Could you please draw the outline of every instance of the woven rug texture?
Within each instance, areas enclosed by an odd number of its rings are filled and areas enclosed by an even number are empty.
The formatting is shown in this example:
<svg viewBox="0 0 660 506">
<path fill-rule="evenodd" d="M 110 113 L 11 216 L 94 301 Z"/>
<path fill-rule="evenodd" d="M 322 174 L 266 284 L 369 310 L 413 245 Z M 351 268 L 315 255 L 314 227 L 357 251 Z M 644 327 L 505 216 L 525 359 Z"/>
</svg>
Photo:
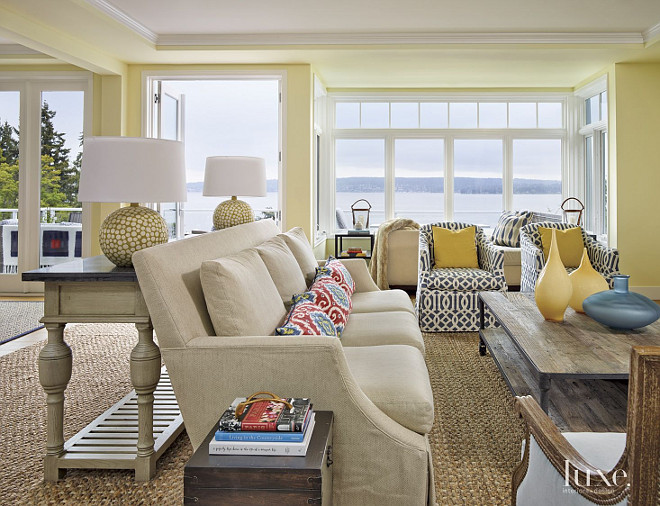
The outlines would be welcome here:
<svg viewBox="0 0 660 506">
<path fill-rule="evenodd" d="M 0 301 L 0 344 L 10 341 L 16 338 L 44 327 L 39 321 L 44 315 L 43 302 L 39 301 Z"/>
<path fill-rule="evenodd" d="M 512 399 L 491 358 L 478 356 L 477 333 L 454 333 L 450 334 L 426 334 L 427 360 L 435 399 L 435 423 L 430 436 L 433 455 L 438 505 L 510 505 L 510 478 L 520 454 L 520 443 L 523 437 L 522 426 L 513 412 Z M 0 438 L 0 504 L 109 504 L 172 505 L 183 502 L 183 467 L 193 452 L 185 430 L 159 460 L 156 477 L 148 483 L 135 483 L 131 471 L 68 470 L 65 478 L 57 483 L 43 483 L 42 458 L 45 452 L 45 395 L 38 381 L 37 358 L 43 344 L 36 344 L 0 358 L 0 386 L 2 390 L 2 430 Z M 73 375 L 66 392 L 64 431 L 67 440 L 120 398 L 131 390 L 129 375 L 129 355 L 137 340 L 137 330 L 130 324 L 79 325 L 67 326 L 65 339 L 72 349 L 74 360 Z"/>
</svg>

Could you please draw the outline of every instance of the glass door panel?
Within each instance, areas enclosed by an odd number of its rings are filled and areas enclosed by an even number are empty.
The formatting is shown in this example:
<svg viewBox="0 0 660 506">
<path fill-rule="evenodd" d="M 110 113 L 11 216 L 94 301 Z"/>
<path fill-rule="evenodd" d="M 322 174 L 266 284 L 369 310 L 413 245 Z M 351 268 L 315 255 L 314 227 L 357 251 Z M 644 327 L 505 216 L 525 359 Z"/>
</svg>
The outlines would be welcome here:
<svg viewBox="0 0 660 506">
<path fill-rule="evenodd" d="M 394 209 L 396 217 L 412 219 L 421 224 L 438 222 L 444 220 L 444 139 L 395 139 L 394 172 L 395 176 L 394 195 Z"/>
<path fill-rule="evenodd" d="M 0 272 L 3 286 L 0 291 L 5 291 L 5 285 L 15 282 L 21 282 L 18 278 L 18 266 L 19 250 L 18 246 L 19 190 L 19 131 L 20 91 L 0 91 Z"/>
<path fill-rule="evenodd" d="M 82 207 L 77 198 L 80 169 L 82 157 L 82 144 L 84 117 L 84 91 L 43 91 L 41 95 L 40 194 L 40 226 L 39 265 L 43 267 L 72 260 L 82 255 Z"/>
<path fill-rule="evenodd" d="M 503 207 L 502 179 L 503 171 L 503 143 L 501 139 L 456 139 L 454 143 L 454 221 L 470 223 L 483 226 L 492 227 L 496 224 Z"/>
</svg>

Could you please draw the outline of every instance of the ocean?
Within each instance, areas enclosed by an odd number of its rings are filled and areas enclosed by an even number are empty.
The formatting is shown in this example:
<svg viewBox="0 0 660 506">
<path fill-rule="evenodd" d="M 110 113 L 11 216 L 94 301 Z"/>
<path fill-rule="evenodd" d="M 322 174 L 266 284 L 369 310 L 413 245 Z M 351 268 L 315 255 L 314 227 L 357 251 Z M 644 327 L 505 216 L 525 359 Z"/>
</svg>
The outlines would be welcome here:
<svg viewBox="0 0 660 506">
<path fill-rule="evenodd" d="M 502 196 L 494 194 L 454 194 L 454 221 L 461 221 L 489 227 L 495 225 L 503 207 Z M 395 194 L 395 216 L 412 219 L 421 224 L 444 221 L 443 193 L 424 193 L 406 192 Z M 204 197 L 201 192 L 188 191 L 188 201 L 184 205 L 184 230 L 187 235 L 194 229 L 211 230 L 213 210 L 225 197 Z M 384 194 L 378 193 L 338 192 L 336 196 L 336 207 L 341 210 L 348 228 L 352 225 L 351 205 L 356 201 L 363 198 L 369 201 L 372 207 L 370 215 L 370 226 L 376 226 L 384 221 Z M 525 209 L 548 213 L 560 213 L 561 194 L 514 194 L 514 209 L 520 210 Z M 257 212 L 277 208 L 277 193 L 273 192 L 262 198 L 241 198 L 252 206 Z"/>
</svg>

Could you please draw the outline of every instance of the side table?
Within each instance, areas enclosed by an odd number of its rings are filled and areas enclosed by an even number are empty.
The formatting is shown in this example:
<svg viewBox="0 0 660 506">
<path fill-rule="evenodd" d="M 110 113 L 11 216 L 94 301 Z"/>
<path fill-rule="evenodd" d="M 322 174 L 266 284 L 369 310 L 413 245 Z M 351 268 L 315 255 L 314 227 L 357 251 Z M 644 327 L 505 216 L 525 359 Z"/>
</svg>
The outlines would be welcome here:
<svg viewBox="0 0 660 506">
<path fill-rule="evenodd" d="M 47 412 L 47 429 L 46 452 L 44 459 L 44 481 L 57 481 L 69 468 L 134 469 L 136 481 L 149 481 L 155 473 L 157 460 L 183 429 L 183 421 L 166 370 L 161 368 L 161 353 L 153 338 L 153 326 L 133 268 L 118 268 L 104 256 L 96 256 L 25 272 L 22 276 L 23 281 L 41 281 L 45 283 L 44 316 L 41 320 L 48 332 L 48 339 L 39 356 L 39 380 L 46 394 Z M 138 342 L 130 354 L 130 374 L 134 390 L 93 421 L 84 429 L 65 443 L 63 435 L 64 405 L 64 394 L 72 373 L 74 363 L 71 350 L 64 340 L 65 324 L 74 322 L 83 323 L 134 323 L 138 330 Z"/>
<path fill-rule="evenodd" d="M 225 504 L 238 505 L 271 504 L 304 505 L 315 504 L 332 505 L 332 435 L 333 413 L 329 411 L 318 411 L 316 415 L 316 422 L 306 457 L 209 455 L 208 446 L 216 431 L 214 427 L 186 465 L 184 471 L 184 504 L 210 505 Z"/>
<path fill-rule="evenodd" d="M 334 246 L 335 258 L 348 258 L 352 256 L 348 255 L 342 255 L 343 247 L 343 240 L 346 239 L 355 240 L 353 239 L 362 240 L 368 239 L 370 242 L 370 246 L 366 256 L 361 256 L 357 258 L 361 258 L 370 259 L 373 251 L 375 236 L 373 233 L 363 234 L 335 233 Z"/>
</svg>

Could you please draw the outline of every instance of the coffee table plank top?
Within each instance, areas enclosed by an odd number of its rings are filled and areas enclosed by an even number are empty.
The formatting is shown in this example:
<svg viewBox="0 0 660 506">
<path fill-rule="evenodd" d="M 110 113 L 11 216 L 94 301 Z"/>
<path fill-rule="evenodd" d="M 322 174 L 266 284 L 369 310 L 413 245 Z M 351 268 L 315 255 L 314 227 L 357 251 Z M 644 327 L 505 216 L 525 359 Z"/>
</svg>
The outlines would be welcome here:
<svg viewBox="0 0 660 506">
<path fill-rule="evenodd" d="M 533 294 L 517 293 L 482 292 L 480 296 L 518 348 L 539 373 L 557 376 L 584 378 L 601 378 L 628 379 L 631 347 L 639 345 L 660 345 L 660 320 L 644 328 L 633 330 L 615 330 L 601 324 L 584 314 L 577 313 L 570 308 L 567 309 L 564 323 L 547 322 L 540 313 L 534 301 Z"/>
</svg>

